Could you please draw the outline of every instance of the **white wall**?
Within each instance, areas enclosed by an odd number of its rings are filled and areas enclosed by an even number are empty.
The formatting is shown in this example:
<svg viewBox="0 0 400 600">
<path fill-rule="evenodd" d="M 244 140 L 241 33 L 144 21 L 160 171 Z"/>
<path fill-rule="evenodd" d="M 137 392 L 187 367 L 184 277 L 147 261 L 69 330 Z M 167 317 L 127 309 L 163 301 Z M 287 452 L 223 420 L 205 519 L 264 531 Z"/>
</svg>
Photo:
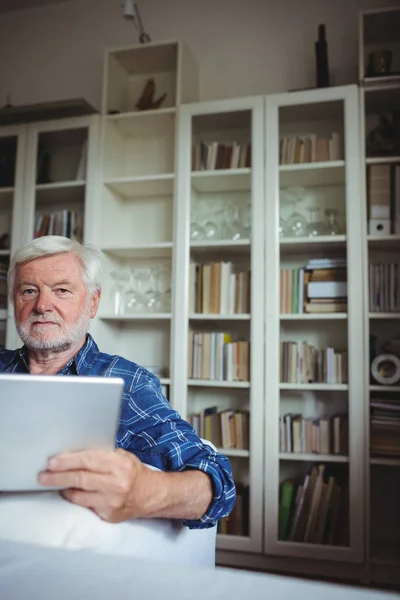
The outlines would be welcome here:
<svg viewBox="0 0 400 600">
<path fill-rule="evenodd" d="M 399 0 L 138 0 L 145 26 L 154 41 L 184 38 L 196 56 L 200 67 L 200 90 L 201 100 L 285 91 L 290 89 L 314 86 L 314 43 L 319 22 L 327 26 L 332 85 L 357 82 L 357 68 L 358 8 L 400 4 Z M 103 52 L 106 47 L 115 47 L 137 43 L 137 35 L 133 25 L 121 18 L 121 0 L 74 0 L 24 11 L 1 14 L 0 22 L 0 106 L 10 91 L 13 105 L 77 97 L 84 97 L 98 108 L 100 104 Z"/>
</svg>

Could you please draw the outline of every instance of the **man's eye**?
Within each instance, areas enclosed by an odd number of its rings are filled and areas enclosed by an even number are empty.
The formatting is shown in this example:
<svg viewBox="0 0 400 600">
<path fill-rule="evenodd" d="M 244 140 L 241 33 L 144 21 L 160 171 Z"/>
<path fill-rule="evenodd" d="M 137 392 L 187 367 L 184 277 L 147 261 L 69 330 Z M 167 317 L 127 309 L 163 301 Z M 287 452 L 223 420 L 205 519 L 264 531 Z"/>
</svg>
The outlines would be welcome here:
<svg viewBox="0 0 400 600">
<path fill-rule="evenodd" d="M 65 294 L 69 293 L 69 290 L 65 288 L 59 288 L 58 290 L 61 294 Z"/>
<path fill-rule="evenodd" d="M 31 295 L 33 294 L 35 290 L 31 289 L 32 288 L 28 288 L 22 291 L 23 295 Z"/>
</svg>

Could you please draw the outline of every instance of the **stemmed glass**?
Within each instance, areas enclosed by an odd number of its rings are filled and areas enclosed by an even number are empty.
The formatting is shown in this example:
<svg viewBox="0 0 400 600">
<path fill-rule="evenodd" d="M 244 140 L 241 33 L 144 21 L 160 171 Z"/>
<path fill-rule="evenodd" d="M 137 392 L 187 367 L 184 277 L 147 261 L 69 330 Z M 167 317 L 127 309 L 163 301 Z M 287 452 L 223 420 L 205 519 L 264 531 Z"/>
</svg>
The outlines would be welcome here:
<svg viewBox="0 0 400 600">
<path fill-rule="evenodd" d="M 147 276 L 144 269 L 130 268 L 129 284 L 125 293 L 125 298 L 124 302 L 125 312 L 130 314 L 144 312 L 146 304 L 143 292 L 143 285 L 147 278 Z"/>
<path fill-rule="evenodd" d="M 325 210 L 326 224 L 326 235 L 337 235 L 341 233 L 341 229 L 338 220 L 338 210 L 329 208 Z"/>
<path fill-rule="evenodd" d="M 190 237 L 191 241 L 195 242 L 197 241 L 201 241 L 205 239 L 205 233 L 204 229 L 200 223 L 201 222 L 201 218 L 198 205 L 192 206 L 190 228 Z"/>
<path fill-rule="evenodd" d="M 110 275 L 114 281 L 114 283 L 111 289 L 111 300 L 113 308 L 113 313 L 116 315 L 120 315 L 124 313 L 125 307 L 125 296 L 127 288 L 129 281 L 129 273 L 124 272 L 120 271 L 111 271 Z"/>
<path fill-rule="evenodd" d="M 324 223 L 320 221 L 318 217 L 320 209 L 315 207 L 310 207 L 308 210 L 310 215 L 308 224 L 306 230 L 308 236 L 312 237 L 321 236 L 326 234 L 326 229 Z"/>
<path fill-rule="evenodd" d="M 303 192 L 303 188 L 292 187 L 282 191 L 281 194 L 281 202 L 292 204 L 293 208 L 291 213 L 285 224 L 284 230 L 284 235 L 288 235 L 290 237 L 304 237 L 306 234 L 306 230 L 307 222 L 304 216 L 296 210 L 296 206 L 303 200 L 302 194 Z"/>
</svg>

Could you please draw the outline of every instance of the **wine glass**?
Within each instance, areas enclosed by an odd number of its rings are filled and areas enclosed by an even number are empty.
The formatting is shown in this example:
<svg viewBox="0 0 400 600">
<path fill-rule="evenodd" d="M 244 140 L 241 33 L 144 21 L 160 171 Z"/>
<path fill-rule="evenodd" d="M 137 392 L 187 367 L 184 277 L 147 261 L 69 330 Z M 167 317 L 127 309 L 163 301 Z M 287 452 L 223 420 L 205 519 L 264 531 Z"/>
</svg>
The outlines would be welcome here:
<svg viewBox="0 0 400 600">
<path fill-rule="evenodd" d="M 293 205 L 292 206 L 292 211 L 285 223 L 284 234 L 290 237 L 304 237 L 306 233 L 307 222 L 305 218 L 296 208 L 298 204 L 303 201 L 303 188 L 297 187 L 293 187 L 281 191 L 281 202 Z"/>
<path fill-rule="evenodd" d="M 287 236 L 287 222 L 281 217 L 280 216 L 279 223 L 279 237 L 282 238 L 286 236 Z"/>
<path fill-rule="evenodd" d="M 129 283 L 125 293 L 124 306 L 126 312 L 130 314 L 143 312 L 145 309 L 145 300 L 143 292 L 143 284 L 146 278 L 143 269 L 135 268 L 131 268 L 130 271 Z"/>
<path fill-rule="evenodd" d="M 326 224 L 325 228 L 327 235 L 337 235 L 341 233 L 341 229 L 338 220 L 338 210 L 329 208 L 325 210 Z"/>
<path fill-rule="evenodd" d="M 318 216 L 319 216 L 320 209 L 315 207 L 311 207 L 308 209 L 309 213 L 309 221 L 306 228 L 307 236 L 312 237 L 321 236 L 326 234 L 326 230 L 325 226 L 323 222 L 319 220 Z"/>
<path fill-rule="evenodd" d="M 198 207 L 194 206 L 192 210 L 191 220 L 190 225 L 190 240 L 194 242 L 201 241 L 205 239 L 205 233 L 204 229 L 201 224 L 200 225 L 201 220 Z"/>
<path fill-rule="evenodd" d="M 111 301 L 113 309 L 113 314 L 120 315 L 124 313 L 125 305 L 125 295 L 127 287 L 129 280 L 129 274 L 119 271 L 111 271 L 110 275 L 114 281 L 114 283 L 111 289 Z"/>
</svg>

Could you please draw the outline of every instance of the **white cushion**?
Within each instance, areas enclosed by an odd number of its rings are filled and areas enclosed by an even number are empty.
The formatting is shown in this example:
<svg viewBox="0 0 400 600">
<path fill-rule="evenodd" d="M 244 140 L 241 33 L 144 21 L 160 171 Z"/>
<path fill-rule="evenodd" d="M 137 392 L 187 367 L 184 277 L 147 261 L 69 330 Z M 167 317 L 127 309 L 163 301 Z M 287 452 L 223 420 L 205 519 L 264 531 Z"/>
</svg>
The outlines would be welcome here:
<svg viewBox="0 0 400 600">
<path fill-rule="evenodd" d="M 129 555 L 156 560 L 171 561 L 190 565 L 215 566 L 216 527 L 191 530 L 183 526 L 177 521 L 166 519 L 133 520 L 117 524 L 113 524 L 103 521 L 94 513 L 88 509 L 72 504 L 61 497 L 58 492 L 46 491 L 27 493 L 0 493 L 0 538 L 18 542 L 33 543 L 45 546 L 73 549 L 90 549 L 98 553 Z"/>
<path fill-rule="evenodd" d="M 215 566 L 215 550 L 216 528 L 192 530 L 182 526 L 176 521 L 165 519 L 133 520 L 117 524 L 111 524 L 103 521 L 92 511 L 72 504 L 63 499 L 57 492 L 42 492 L 7 494 L 0 494 L 0 538 L 19 542 L 34 543 L 45 546 L 73 549 L 90 549 L 98 553 L 129 555 L 157 560 L 177 561 L 182 564 Z"/>
</svg>

